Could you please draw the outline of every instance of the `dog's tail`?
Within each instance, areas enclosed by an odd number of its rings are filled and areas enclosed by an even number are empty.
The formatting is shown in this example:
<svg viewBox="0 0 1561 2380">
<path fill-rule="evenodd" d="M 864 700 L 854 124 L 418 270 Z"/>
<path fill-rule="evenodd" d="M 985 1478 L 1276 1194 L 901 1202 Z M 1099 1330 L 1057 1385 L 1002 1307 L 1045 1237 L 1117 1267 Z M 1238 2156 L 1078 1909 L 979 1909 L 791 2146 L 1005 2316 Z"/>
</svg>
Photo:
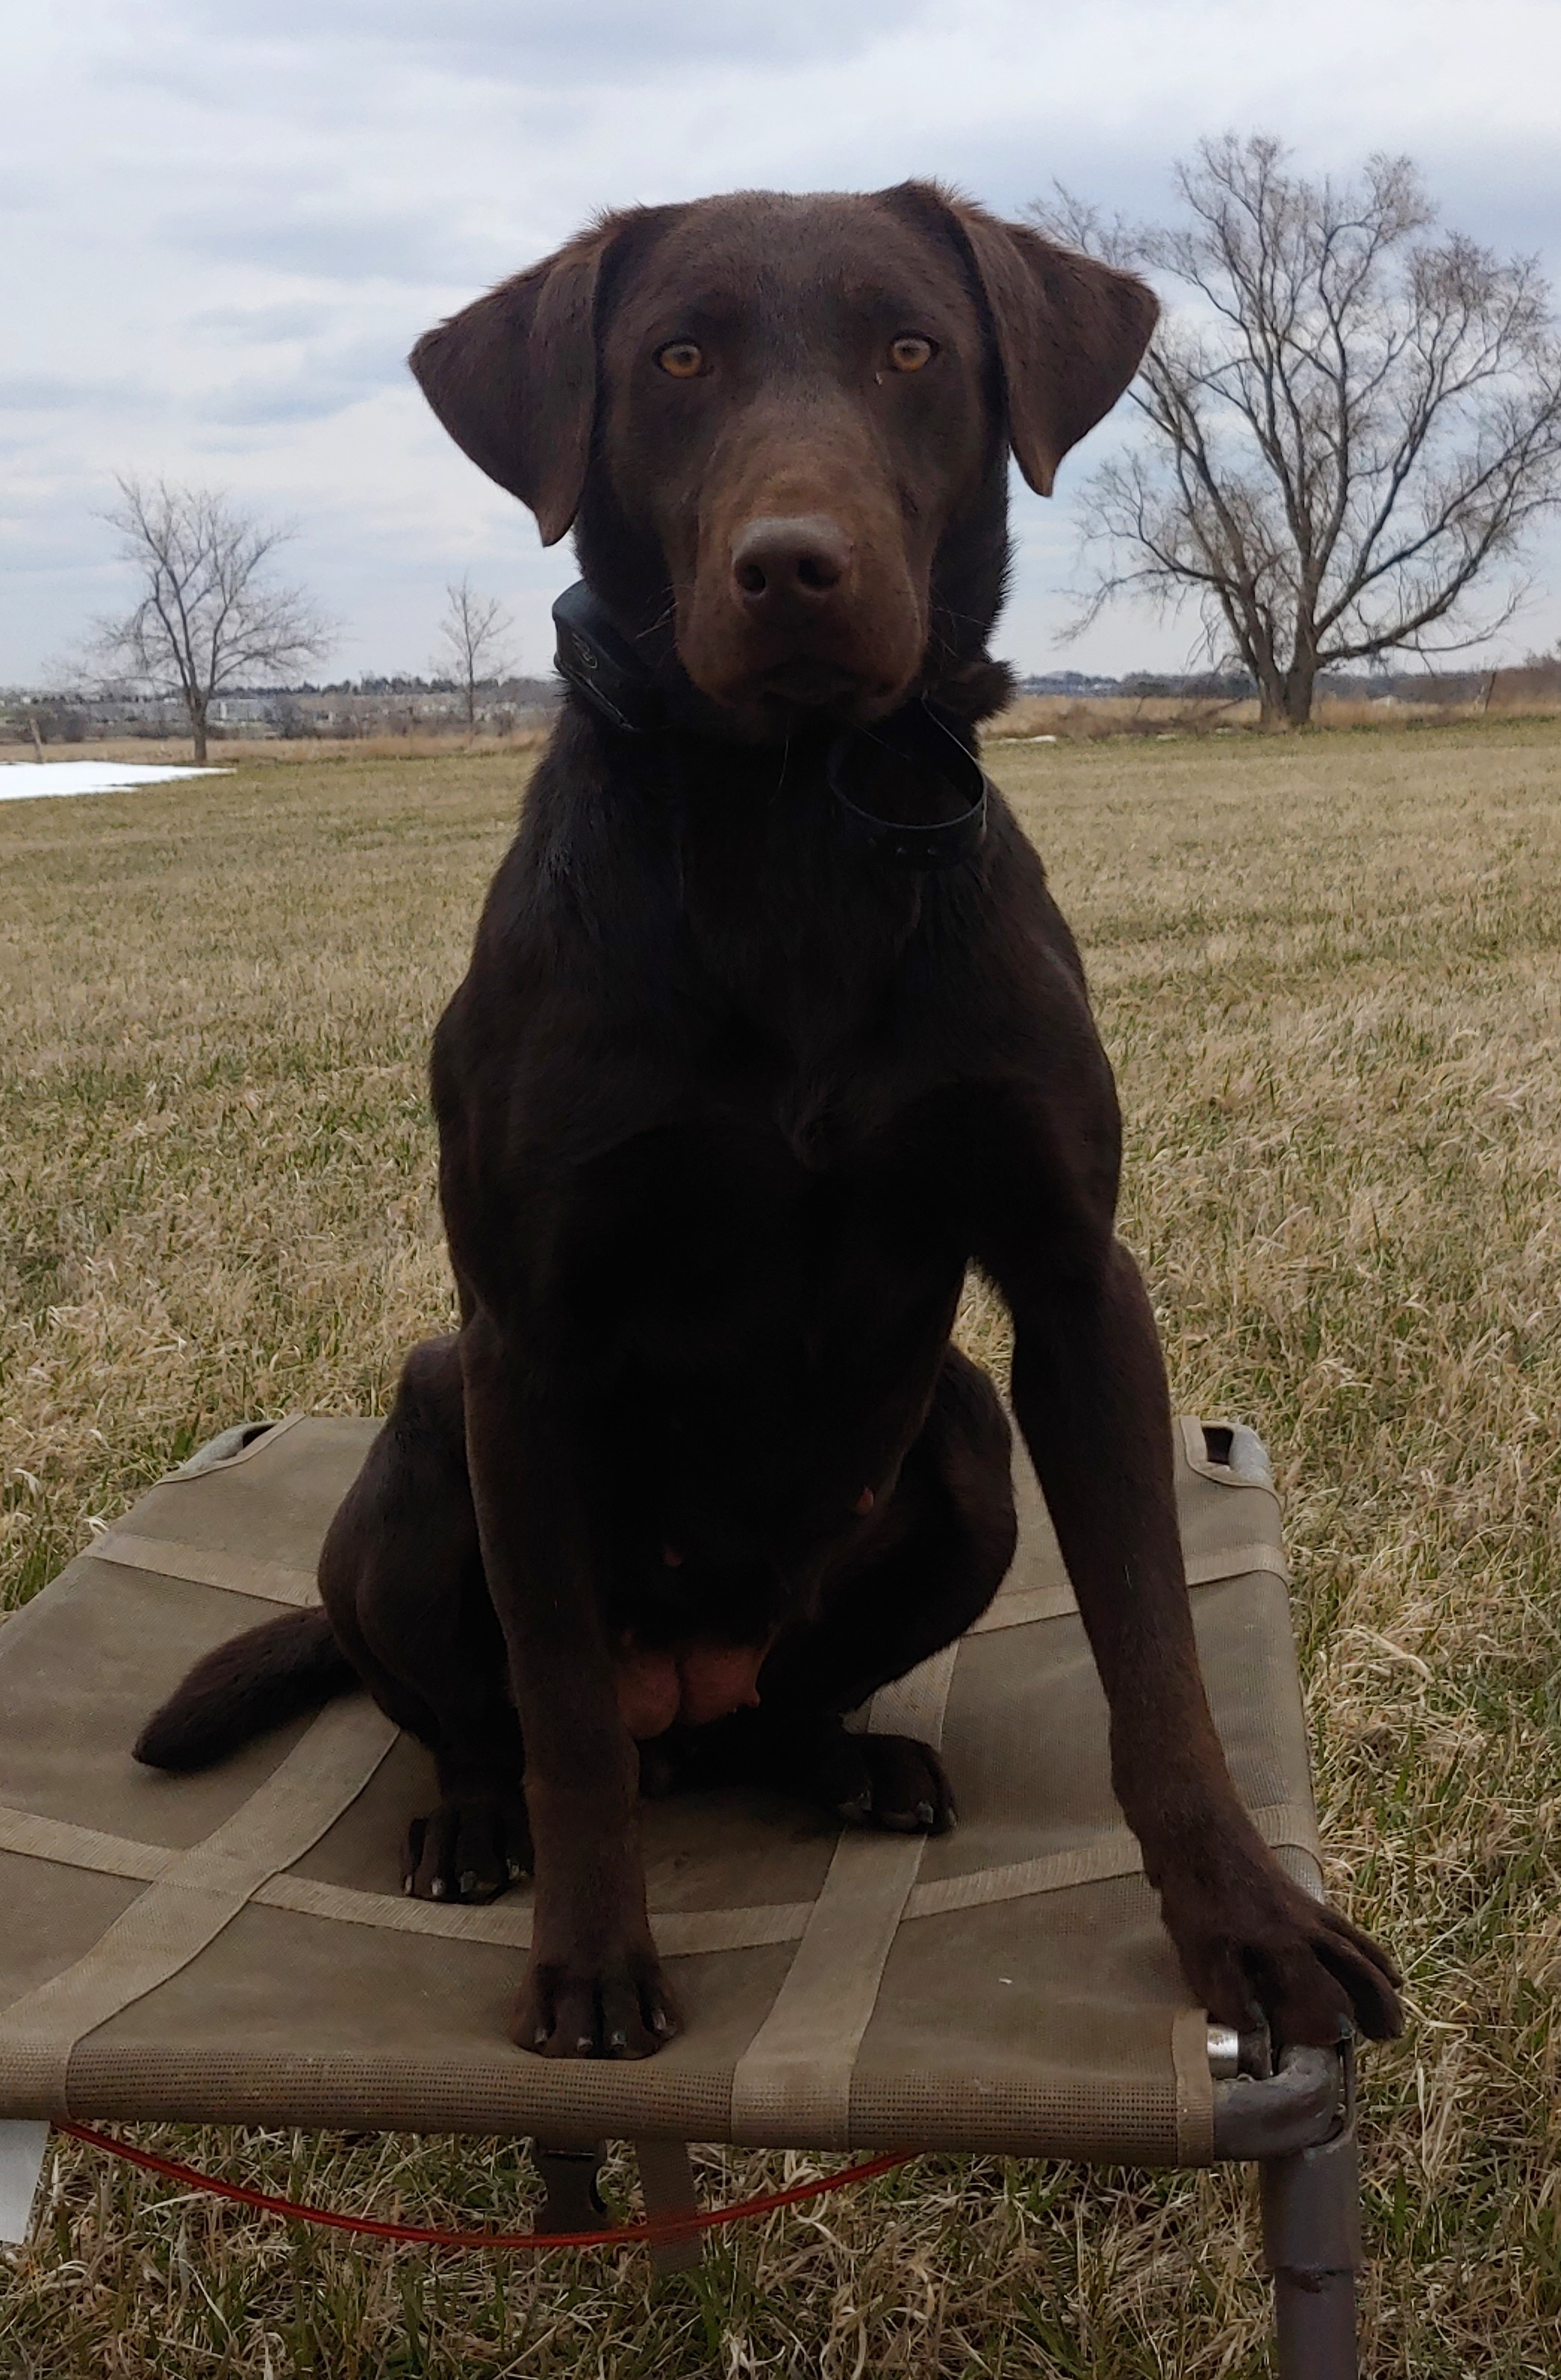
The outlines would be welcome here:
<svg viewBox="0 0 1561 2380">
<path fill-rule="evenodd" d="M 134 1747 L 134 1757 L 145 1765 L 175 1772 L 193 1771 L 211 1765 L 260 1733 L 314 1709 L 357 1682 L 357 1674 L 337 1643 L 323 1608 L 290 1610 L 213 1649 L 194 1667 L 166 1703 L 150 1718 Z"/>
</svg>

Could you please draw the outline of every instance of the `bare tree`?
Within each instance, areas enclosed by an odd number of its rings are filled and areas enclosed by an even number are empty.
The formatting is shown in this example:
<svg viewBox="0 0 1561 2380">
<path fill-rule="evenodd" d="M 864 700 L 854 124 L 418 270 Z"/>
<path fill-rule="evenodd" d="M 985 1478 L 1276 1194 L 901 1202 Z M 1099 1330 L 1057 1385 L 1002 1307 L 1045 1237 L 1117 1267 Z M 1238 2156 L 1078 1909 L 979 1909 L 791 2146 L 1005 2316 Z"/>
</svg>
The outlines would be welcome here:
<svg viewBox="0 0 1561 2380">
<path fill-rule="evenodd" d="M 442 654 L 434 663 L 442 674 L 446 664 L 465 695 L 468 735 L 475 734 L 478 687 L 480 684 L 502 679 L 511 665 L 504 647 L 514 624 L 497 598 L 484 597 L 474 592 L 467 576 L 447 587 L 447 607 L 439 629 Z"/>
<path fill-rule="evenodd" d="M 1075 632 L 1116 597 L 1146 597 L 1167 611 L 1198 603 L 1207 658 L 1241 665 L 1256 682 L 1265 723 L 1305 724 L 1319 671 L 1407 649 L 1429 657 L 1482 643 L 1511 617 L 1528 590 L 1508 571 L 1536 517 L 1561 500 L 1561 358 L 1547 285 L 1531 259 L 1501 261 L 1463 236 L 1426 237 L 1434 214 L 1410 161 L 1373 156 L 1357 187 L 1296 176 L 1276 140 L 1228 137 L 1204 144 L 1175 176 L 1185 220 L 1170 229 L 1110 223 L 1065 192 L 1030 211 L 1051 235 L 1180 285 L 1132 391 L 1150 432 L 1135 452 L 1099 469 L 1084 489 L 1081 542 L 1094 571 Z"/>
<path fill-rule="evenodd" d="M 120 502 L 103 516 L 121 535 L 120 552 L 138 573 L 141 592 L 133 612 L 98 622 L 91 652 L 101 673 L 181 701 L 188 716 L 198 764 L 207 759 L 210 705 L 221 692 L 240 684 L 284 678 L 329 650 L 335 632 L 301 590 L 271 583 L 271 558 L 293 531 L 268 528 L 234 507 L 221 492 L 127 477 L 119 478 Z"/>
</svg>

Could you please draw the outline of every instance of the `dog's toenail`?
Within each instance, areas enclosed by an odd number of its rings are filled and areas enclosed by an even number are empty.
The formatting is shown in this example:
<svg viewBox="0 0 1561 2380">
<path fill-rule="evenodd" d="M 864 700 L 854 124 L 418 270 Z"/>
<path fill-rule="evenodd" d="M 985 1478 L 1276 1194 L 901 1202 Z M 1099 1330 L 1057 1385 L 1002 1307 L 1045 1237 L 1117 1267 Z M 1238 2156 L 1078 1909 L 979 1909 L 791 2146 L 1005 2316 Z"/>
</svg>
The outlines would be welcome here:
<svg viewBox="0 0 1561 2380">
<path fill-rule="evenodd" d="M 463 1896 L 475 1893 L 478 1884 L 478 1878 L 475 1871 L 466 1871 L 462 1873 L 459 1881 L 460 1891 Z"/>
<path fill-rule="evenodd" d="M 443 1878 L 436 1876 L 430 1884 L 430 1898 L 440 1900 L 447 1896 L 447 1888 Z"/>
<path fill-rule="evenodd" d="M 627 2035 L 625 2030 L 617 2030 L 611 2035 L 611 2046 L 619 2049 L 625 2049 L 627 2045 Z"/>
<path fill-rule="evenodd" d="M 592 2049 L 594 2045 L 590 2036 L 582 2035 L 577 2037 L 575 2046 L 577 2053 L 589 2053 Z"/>
<path fill-rule="evenodd" d="M 413 1895 L 415 1888 L 415 1881 L 412 1876 L 404 1876 L 402 1888 L 404 1895 L 409 1897 Z"/>
<path fill-rule="evenodd" d="M 922 1826 L 929 1828 L 933 1825 L 935 1814 L 932 1803 L 922 1799 L 915 1806 L 915 1816 Z"/>
<path fill-rule="evenodd" d="M 534 2047 L 539 2048 L 545 2046 L 549 2037 L 547 2028 L 543 2026 L 538 2026 L 534 2034 Z"/>
<path fill-rule="evenodd" d="M 506 1862 L 507 1871 L 509 1881 L 513 1883 L 520 1879 L 525 1872 L 521 1864 L 513 1858 Z"/>
<path fill-rule="evenodd" d="M 652 2029 L 659 2034 L 665 2035 L 671 2032 L 671 2022 L 664 2010 L 657 2010 L 652 2018 Z"/>
</svg>

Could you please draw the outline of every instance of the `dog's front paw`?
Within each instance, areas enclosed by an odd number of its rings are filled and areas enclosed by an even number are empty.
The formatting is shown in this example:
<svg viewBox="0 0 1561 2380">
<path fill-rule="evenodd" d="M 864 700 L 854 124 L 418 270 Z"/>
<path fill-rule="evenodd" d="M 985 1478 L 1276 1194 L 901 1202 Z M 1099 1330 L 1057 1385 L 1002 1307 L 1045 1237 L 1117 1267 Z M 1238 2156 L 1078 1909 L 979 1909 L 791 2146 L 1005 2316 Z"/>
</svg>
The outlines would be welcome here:
<svg viewBox="0 0 1561 2380">
<path fill-rule="evenodd" d="M 442 1802 L 430 1815 L 411 1821 L 402 1855 L 403 1890 L 408 1895 L 429 1900 L 480 1903 L 490 1901 L 532 1871 L 535 1863 L 524 1797 L 517 1791 Z"/>
<path fill-rule="evenodd" d="M 653 2054 L 682 2030 L 675 2001 L 653 1949 L 624 1949 L 594 1958 L 572 1957 L 550 1958 L 534 1949 L 513 2014 L 510 2035 L 522 2047 L 547 2058 L 640 2058 Z"/>
<path fill-rule="evenodd" d="M 1396 2036 L 1403 2028 L 1403 2014 L 1398 1990 L 1401 1978 L 1387 1953 L 1347 1919 L 1293 1882 L 1263 1846 L 1235 1845 L 1215 1861 L 1199 1860 L 1197 1874 L 1164 1869 L 1158 1878 L 1162 1912 L 1191 1985 L 1214 2020 L 1240 2030 L 1260 2009 L 1277 2046 L 1332 2046 L 1353 2025 L 1374 2039 Z"/>
</svg>

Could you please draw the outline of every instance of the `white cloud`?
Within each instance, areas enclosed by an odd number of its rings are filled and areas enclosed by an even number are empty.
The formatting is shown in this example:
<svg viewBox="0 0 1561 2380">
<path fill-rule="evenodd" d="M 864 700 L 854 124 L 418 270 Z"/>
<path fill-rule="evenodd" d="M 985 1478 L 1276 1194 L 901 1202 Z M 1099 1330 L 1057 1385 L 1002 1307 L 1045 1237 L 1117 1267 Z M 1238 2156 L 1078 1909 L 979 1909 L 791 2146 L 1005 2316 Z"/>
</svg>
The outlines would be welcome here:
<svg viewBox="0 0 1561 2380">
<path fill-rule="evenodd" d="M 1208 131 L 1274 128 L 1311 164 L 1348 169 L 1373 148 L 1417 155 L 1449 219 L 1496 247 L 1540 249 L 1561 267 L 1554 103 L 1561 36 L 1553 0 L 1098 0 L 1088 9 L 1028 0 L 962 0 L 958 13 L 897 0 L 85 0 L 53 16 L 11 3 L 6 160 L 0 180 L 7 350 L 0 372 L 0 441 L 8 463 L 0 512 L 0 680 L 30 676 L 68 646 L 115 586 L 110 539 L 91 519 L 120 468 L 206 480 L 302 524 L 293 565 L 349 628 L 342 668 L 424 664 L 446 578 L 467 567 L 515 610 L 529 666 L 546 663 L 548 601 L 570 573 L 567 551 L 541 553 L 528 518 L 458 456 L 424 410 L 399 361 L 417 332 L 491 279 L 544 251 L 599 206 L 743 186 L 872 188 L 913 173 L 941 175 L 1009 209 L 1060 178 L 1129 212 L 1163 205 L 1170 160 Z M 1054 659 L 1071 555 L 1067 469 L 1056 502 L 1019 506 L 1020 565 L 1003 646 L 1028 666 Z M 1123 612 L 1071 652 L 1092 666 L 1180 656 L 1189 635 Z M 1540 556 L 1549 593 L 1508 642 L 1561 637 L 1561 537 Z"/>
</svg>

